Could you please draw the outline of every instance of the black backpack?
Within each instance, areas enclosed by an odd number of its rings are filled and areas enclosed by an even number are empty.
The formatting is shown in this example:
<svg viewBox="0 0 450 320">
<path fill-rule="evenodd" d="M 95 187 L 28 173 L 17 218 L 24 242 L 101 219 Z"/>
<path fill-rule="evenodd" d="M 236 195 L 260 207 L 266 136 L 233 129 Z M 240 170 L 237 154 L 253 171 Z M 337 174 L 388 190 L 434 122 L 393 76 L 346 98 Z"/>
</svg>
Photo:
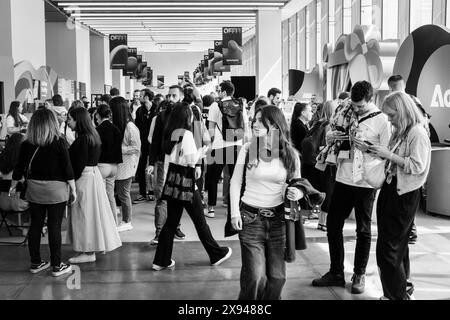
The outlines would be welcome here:
<svg viewBox="0 0 450 320">
<path fill-rule="evenodd" d="M 311 165 L 316 165 L 316 158 L 320 151 L 320 147 L 325 145 L 325 129 L 329 122 L 325 121 L 323 122 L 319 122 L 309 131 L 307 135 L 304 139 L 301 144 L 302 148 L 302 162 Z"/>
<path fill-rule="evenodd" d="M 221 132 L 224 141 L 232 141 L 232 142 L 240 140 L 244 138 L 244 128 L 243 107 L 242 103 L 238 100 L 234 99 L 230 99 L 232 100 L 219 101 L 218 105 L 220 110 L 222 114 L 222 128 Z"/>
</svg>

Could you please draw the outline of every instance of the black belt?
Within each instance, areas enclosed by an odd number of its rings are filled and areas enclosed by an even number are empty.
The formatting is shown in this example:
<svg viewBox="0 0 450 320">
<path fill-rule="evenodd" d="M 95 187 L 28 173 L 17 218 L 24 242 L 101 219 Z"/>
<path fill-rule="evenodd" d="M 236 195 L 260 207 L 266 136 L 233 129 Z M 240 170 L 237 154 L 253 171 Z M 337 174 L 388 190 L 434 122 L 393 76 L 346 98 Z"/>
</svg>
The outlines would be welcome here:
<svg viewBox="0 0 450 320">
<path fill-rule="evenodd" d="M 284 211 L 284 204 L 282 204 L 274 208 L 256 208 L 248 205 L 243 202 L 241 202 L 241 204 L 240 208 L 256 215 L 260 215 L 267 218 L 272 218 L 276 216 L 278 214 L 282 214 Z"/>
</svg>

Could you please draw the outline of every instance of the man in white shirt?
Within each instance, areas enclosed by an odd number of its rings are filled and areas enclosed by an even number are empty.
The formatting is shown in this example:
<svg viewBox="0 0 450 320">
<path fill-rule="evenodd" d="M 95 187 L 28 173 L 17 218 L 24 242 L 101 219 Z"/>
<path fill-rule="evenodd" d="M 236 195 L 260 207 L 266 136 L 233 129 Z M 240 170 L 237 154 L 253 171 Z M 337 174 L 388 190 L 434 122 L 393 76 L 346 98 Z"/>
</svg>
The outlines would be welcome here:
<svg viewBox="0 0 450 320">
<path fill-rule="evenodd" d="M 209 123 L 209 129 L 212 141 L 212 148 L 211 157 L 208 157 L 207 177 L 208 203 L 208 211 L 204 213 L 207 217 L 214 218 L 214 207 L 217 201 L 217 186 L 223 170 L 226 165 L 230 176 L 232 176 L 239 151 L 244 142 L 244 139 L 229 141 L 228 136 L 225 140 L 223 137 L 223 115 L 218 103 L 214 102 L 210 106 L 208 119 Z M 222 103 L 232 100 L 235 89 L 233 84 L 229 81 L 224 81 L 219 85 L 220 89 L 219 95 Z M 248 119 L 245 108 L 242 108 L 243 131 L 246 133 L 248 125 Z M 228 204 L 227 212 L 230 217 L 230 207 Z M 226 190 L 226 194 L 229 194 L 229 190 Z"/>
<path fill-rule="evenodd" d="M 371 218 L 376 192 L 365 180 L 365 174 L 364 167 L 369 167 L 380 160 L 371 155 L 368 150 L 370 144 L 388 146 L 391 134 L 391 128 L 386 115 L 379 110 L 377 106 L 372 103 L 373 91 L 371 84 L 365 81 L 361 81 L 354 84 L 351 93 L 352 107 L 356 117 L 346 134 L 337 130 L 327 132 L 327 142 L 343 139 L 348 134 L 351 143 L 350 158 L 340 159 L 338 155 L 336 182 L 331 198 L 330 209 L 327 219 L 327 232 L 331 264 L 330 271 L 320 278 L 314 279 L 312 284 L 319 287 L 330 286 L 338 286 L 345 287 L 344 268 L 344 258 L 343 227 L 352 210 L 355 209 L 356 227 L 356 243 L 354 265 L 352 281 L 352 293 L 358 294 L 364 292 L 366 267 L 368 262 L 371 242 Z"/>
</svg>

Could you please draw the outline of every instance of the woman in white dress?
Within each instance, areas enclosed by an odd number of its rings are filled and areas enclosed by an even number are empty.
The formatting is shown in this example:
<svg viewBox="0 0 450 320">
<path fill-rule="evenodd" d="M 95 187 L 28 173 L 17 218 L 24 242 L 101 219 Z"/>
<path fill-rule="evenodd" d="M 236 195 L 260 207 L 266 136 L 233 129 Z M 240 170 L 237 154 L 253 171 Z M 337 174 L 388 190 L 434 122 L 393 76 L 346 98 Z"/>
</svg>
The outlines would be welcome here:
<svg viewBox="0 0 450 320">
<path fill-rule="evenodd" d="M 77 191 L 77 201 L 72 205 L 70 221 L 69 235 L 72 241 L 74 251 L 78 252 L 78 255 L 68 260 L 72 263 L 77 263 L 92 262 L 96 260 L 95 252 L 109 252 L 121 246 L 121 240 L 119 236 L 108 199 L 104 182 L 97 165 L 101 152 L 101 140 L 91 121 L 89 113 L 85 108 L 74 108 L 69 112 L 68 119 L 68 125 L 76 134 L 76 138 L 69 150 L 69 152 L 75 176 Z"/>
</svg>

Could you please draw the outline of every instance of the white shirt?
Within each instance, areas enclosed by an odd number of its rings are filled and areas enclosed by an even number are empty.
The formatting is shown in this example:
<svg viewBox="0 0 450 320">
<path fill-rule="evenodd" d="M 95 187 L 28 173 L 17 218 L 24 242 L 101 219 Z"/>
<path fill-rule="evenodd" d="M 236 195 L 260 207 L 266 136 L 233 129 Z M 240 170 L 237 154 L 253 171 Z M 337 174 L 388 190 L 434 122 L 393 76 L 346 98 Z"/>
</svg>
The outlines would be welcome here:
<svg viewBox="0 0 450 320">
<path fill-rule="evenodd" d="M 392 130 L 392 128 L 389 122 L 386 114 L 383 113 L 362 122 L 358 127 L 359 139 L 366 140 L 376 145 L 382 145 L 387 147 L 389 143 Z M 373 188 L 363 180 L 356 182 L 353 181 L 353 175 L 354 147 L 352 147 L 351 154 L 352 154 L 351 159 L 345 159 L 337 163 L 338 167 L 336 177 L 336 181 L 347 185 L 365 188 Z M 375 164 L 380 161 L 379 158 L 374 158 L 370 153 L 363 152 L 363 158 L 364 165 L 370 166 Z M 380 111 L 377 106 L 371 103 L 370 110 L 367 114 L 368 115 L 373 112 Z"/>
<path fill-rule="evenodd" d="M 116 180 L 125 180 L 132 177 L 136 172 L 139 160 L 141 143 L 140 138 L 140 133 L 138 129 L 134 123 L 130 121 L 127 125 L 125 130 L 124 137 L 122 143 L 122 152 L 123 162 L 118 164 L 118 168 L 116 178 Z"/>
<path fill-rule="evenodd" d="M 245 203 L 253 207 L 262 208 L 273 208 L 283 203 L 284 199 L 284 195 L 287 185 L 287 171 L 280 159 L 276 158 L 268 162 L 260 160 L 257 166 L 246 170 L 246 182 L 244 194 L 241 200 Z M 241 148 L 233 175 L 230 184 L 230 193 L 231 217 L 237 217 L 240 215 L 239 206 L 240 195 L 243 179 L 245 159 L 247 154 L 250 143 Z M 296 155 L 296 171 L 293 177 L 300 177 L 300 160 Z"/>
<path fill-rule="evenodd" d="M 6 118 L 5 122 L 6 124 L 6 128 L 12 128 L 16 127 L 14 118 L 10 115 L 9 114 Z M 24 124 L 28 123 L 29 122 L 28 118 L 24 115 L 22 114 L 18 114 L 18 115 Z"/>
<path fill-rule="evenodd" d="M 216 124 L 214 131 L 214 140 L 212 144 L 212 149 L 215 150 L 237 145 L 238 146 L 243 146 L 243 139 L 236 141 L 224 141 L 222 134 L 222 113 L 217 103 L 213 102 L 209 109 L 209 113 L 208 120 L 210 122 L 215 122 Z M 245 108 L 243 108 L 244 129 L 247 133 L 248 118 L 247 113 Z M 232 100 L 230 97 L 225 97 L 222 101 Z"/>
</svg>

